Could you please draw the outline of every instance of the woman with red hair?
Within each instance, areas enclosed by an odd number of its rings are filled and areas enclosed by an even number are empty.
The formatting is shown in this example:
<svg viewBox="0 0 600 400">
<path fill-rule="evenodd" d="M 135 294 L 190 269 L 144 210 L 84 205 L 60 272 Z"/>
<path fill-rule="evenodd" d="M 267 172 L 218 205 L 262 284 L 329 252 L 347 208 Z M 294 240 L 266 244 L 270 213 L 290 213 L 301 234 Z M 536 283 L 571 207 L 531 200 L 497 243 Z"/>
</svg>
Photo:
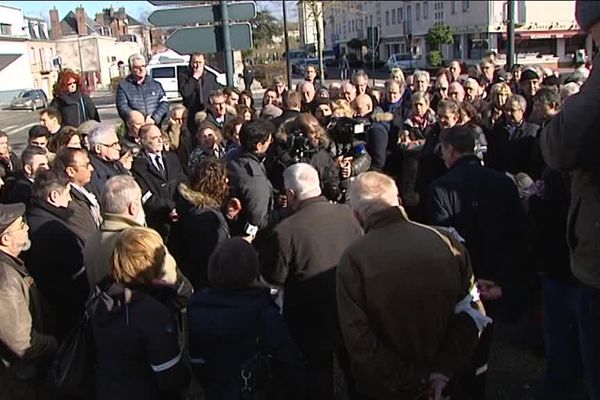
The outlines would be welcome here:
<svg viewBox="0 0 600 400">
<path fill-rule="evenodd" d="M 64 69 L 59 74 L 57 83 L 54 85 L 53 94 L 54 98 L 51 105 L 59 111 L 62 117 L 62 125 L 67 125 L 77 127 L 86 121 L 92 119 L 100 122 L 99 114 L 96 107 L 91 99 L 84 91 L 83 83 L 80 76 L 71 69 Z"/>
</svg>

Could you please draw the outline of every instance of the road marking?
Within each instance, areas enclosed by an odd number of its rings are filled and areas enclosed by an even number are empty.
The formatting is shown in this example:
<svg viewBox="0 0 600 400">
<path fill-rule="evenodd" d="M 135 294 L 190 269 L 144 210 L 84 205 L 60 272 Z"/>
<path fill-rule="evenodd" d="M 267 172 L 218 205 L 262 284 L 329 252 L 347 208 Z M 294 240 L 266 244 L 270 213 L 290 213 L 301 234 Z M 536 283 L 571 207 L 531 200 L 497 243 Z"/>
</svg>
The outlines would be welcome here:
<svg viewBox="0 0 600 400">
<path fill-rule="evenodd" d="M 23 126 L 19 127 L 12 130 L 6 131 L 7 135 L 11 136 L 20 131 L 31 127 L 35 125 L 38 125 L 38 122 L 34 122 Z"/>
<path fill-rule="evenodd" d="M 17 125 L 13 125 L 11 126 L 5 127 L 4 129 L 5 131 L 8 130 L 12 129 L 16 127 L 17 127 Z"/>
</svg>

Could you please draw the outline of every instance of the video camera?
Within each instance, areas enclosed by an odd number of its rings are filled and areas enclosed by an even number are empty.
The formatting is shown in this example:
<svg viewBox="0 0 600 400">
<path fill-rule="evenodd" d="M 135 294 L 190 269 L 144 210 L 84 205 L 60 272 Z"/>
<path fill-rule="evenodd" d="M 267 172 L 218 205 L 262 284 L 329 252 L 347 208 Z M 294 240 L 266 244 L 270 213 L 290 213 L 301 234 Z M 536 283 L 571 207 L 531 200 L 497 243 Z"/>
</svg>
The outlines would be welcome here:
<svg viewBox="0 0 600 400">
<path fill-rule="evenodd" d="M 366 120 L 361 120 L 345 117 L 333 118 L 327 128 L 330 139 L 335 143 L 336 153 L 334 156 L 353 157 L 357 156 L 354 144 L 356 140 L 365 141 L 365 134 L 370 125 L 370 121 Z"/>
<path fill-rule="evenodd" d="M 292 157 L 295 163 L 302 162 L 306 161 L 307 157 L 316 152 L 316 149 L 311 145 L 311 141 L 309 137 L 304 133 L 300 130 L 296 130 L 288 135 L 286 146 L 287 145 L 288 152 Z"/>
</svg>

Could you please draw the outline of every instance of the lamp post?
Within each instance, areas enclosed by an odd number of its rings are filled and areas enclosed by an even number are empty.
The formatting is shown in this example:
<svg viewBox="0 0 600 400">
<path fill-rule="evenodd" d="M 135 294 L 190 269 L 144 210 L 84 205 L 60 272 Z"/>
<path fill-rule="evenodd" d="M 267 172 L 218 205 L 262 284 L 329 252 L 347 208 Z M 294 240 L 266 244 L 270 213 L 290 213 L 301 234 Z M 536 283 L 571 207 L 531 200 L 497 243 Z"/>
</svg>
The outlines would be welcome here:
<svg viewBox="0 0 600 400">
<path fill-rule="evenodd" d="M 282 0 L 283 13 L 284 37 L 285 46 L 286 60 L 286 66 L 287 86 L 289 89 L 292 85 L 292 77 L 290 65 L 289 50 L 289 39 L 287 25 L 287 14 L 285 0 Z"/>
</svg>

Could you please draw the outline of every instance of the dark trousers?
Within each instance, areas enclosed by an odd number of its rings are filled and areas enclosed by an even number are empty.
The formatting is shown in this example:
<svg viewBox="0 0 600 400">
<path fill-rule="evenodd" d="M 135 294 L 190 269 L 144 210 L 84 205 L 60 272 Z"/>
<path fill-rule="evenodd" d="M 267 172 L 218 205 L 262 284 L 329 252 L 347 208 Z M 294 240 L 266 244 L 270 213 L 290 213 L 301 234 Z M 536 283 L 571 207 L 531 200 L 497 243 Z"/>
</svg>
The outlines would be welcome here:
<svg viewBox="0 0 600 400">
<path fill-rule="evenodd" d="M 351 373 L 350 360 L 345 348 L 340 348 L 335 350 L 315 349 L 305 350 L 304 353 L 313 384 L 310 390 L 310 400 L 332 400 L 335 398 L 334 393 L 334 356 L 337 360 L 340 368 L 344 377 L 348 393 L 348 398 L 352 400 L 358 399 L 355 390 L 355 382 Z"/>
<path fill-rule="evenodd" d="M 587 381 L 591 400 L 600 400 L 600 290 L 583 286 L 579 287 L 566 284 L 546 276 L 543 281 L 544 314 L 543 325 L 547 364 L 547 370 L 544 382 L 544 399 L 566 399 L 580 392 L 582 377 Z"/>
</svg>

